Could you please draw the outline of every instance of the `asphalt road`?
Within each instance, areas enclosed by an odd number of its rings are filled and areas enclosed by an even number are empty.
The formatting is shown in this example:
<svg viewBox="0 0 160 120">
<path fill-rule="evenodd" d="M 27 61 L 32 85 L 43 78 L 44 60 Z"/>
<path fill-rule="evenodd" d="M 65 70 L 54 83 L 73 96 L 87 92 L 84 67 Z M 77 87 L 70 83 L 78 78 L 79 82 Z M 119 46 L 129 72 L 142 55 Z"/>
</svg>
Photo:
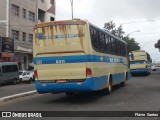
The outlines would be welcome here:
<svg viewBox="0 0 160 120">
<path fill-rule="evenodd" d="M 154 72 L 148 76 L 135 76 L 127 82 L 127 86 L 123 87 L 119 87 L 119 86 L 114 87 L 112 94 L 106 96 L 100 93 L 101 92 L 91 93 L 79 94 L 72 96 L 67 96 L 64 94 L 45 94 L 41 95 L 37 94 L 35 95 L 22 98 L 15 100 L 5 102 L 0 104 L 0 111 L 160 111 L 160 72 Z M 113 117 L 109 118 L 105 118 L 101 117 L 101 119 L 108 120 L 160 120 L 160 116 L 159 118 L 155 117 L 131 118 L 126 117 L 124 118 Z M 56 120 L 58 119 L 71 120 L 79 119 L 81 120 L 83 118 L 82 117 L 78 118 L 56 118 Z M 96 120 L 100 119 L 99 117 L 95 117 L 93 118 L 84 118 L 83 119 L 92 120 Z M 46 118 L 49 119 L 53 119 L 51 118 Z"/>
<path fill-rule="evenodd" d="M 3 97 L 9 96 L 15 94 L 26 92 L 30 91 L 35 90 L 35 84 L 33 83 L 29 84 L 23 83 L 19 84 L 13 85 L 12 84 L 8 84 L 0 86 L 0 98 Z"/>
</svg>

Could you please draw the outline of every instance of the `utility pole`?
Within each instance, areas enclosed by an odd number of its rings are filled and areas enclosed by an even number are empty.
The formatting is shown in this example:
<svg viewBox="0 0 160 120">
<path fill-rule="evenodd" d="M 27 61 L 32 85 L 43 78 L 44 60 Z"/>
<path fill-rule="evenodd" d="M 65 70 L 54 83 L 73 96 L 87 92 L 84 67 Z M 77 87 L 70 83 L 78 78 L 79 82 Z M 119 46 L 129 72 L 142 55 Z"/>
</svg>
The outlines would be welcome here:
<svg viewBox="0 0 160 120">
<path fill-rule="evenodd" d="M 73 20 L 73 0 L 70 0 L 71 4 L 71 6 L 72 18 Z"/>
</svg>

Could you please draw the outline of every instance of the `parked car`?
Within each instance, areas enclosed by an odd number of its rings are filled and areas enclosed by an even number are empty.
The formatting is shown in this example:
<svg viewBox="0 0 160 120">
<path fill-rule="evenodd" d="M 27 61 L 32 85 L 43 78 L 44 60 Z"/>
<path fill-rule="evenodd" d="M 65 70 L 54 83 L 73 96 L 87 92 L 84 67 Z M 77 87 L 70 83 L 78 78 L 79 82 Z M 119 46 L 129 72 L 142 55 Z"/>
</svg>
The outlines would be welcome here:
<svg viewBox="0 0 160 120">
<path fill-rule="evenodd" d="M 153 71 L 157 71 L 160 70 L 160 66 L 156 65 L 152 65 L 154 66 L 151 66 L 151 68 Z"/>
<path fill-rule="evenodd" d="M 0 62 L 0 85 L 3 84 L 10 82 L 13 82 L 11 83 L 16 84 L 18 82 L 19 78 L 18 71 L 19 71 L 18 64 L 15 62 Z"/>
<path fill-rule="evenodd" d="M 35 80 L 34 74 L 34 70 L 29 70 L 30 74 L 31 72 L 32 78 L 33 83 Z"/>
<path fill-rule="evenodd" d="M 34 69 L 33 65 L 31 66 L 29 66 L 28 71 L 32 74 L 33 78 L 32 76 L 33 80 L 32 78 L 33 83 L 35 80 L 34 73 Z"/>
<path fill-rule="evenodd" d="M 19 81 L 20 83 L 23 82 L 31 83 L 33 79 L 33 74 L 29 71 L 25 70 L 21 70 L 20 72 L 19 70 Z"/>
</svg>

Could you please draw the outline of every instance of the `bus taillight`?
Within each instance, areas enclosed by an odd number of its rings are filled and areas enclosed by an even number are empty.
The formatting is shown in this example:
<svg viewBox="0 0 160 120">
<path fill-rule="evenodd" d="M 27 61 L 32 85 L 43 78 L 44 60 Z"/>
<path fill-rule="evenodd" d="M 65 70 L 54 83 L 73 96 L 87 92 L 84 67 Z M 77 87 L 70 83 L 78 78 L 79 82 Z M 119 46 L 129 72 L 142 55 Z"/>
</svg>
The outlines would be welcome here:
<svg viewBox="0 0 160 120">
<path fill-rule="evenodd" d="M 34 75 L 35 79 L 38 79 L 38 75 L 37 70 L 34 70 Z"/>
<path fill-rule="evenodd" d="M 92 75 L 92 70 L 90 68 L 86 68 L 86 77 L 91 77 Z"/>
</svg>

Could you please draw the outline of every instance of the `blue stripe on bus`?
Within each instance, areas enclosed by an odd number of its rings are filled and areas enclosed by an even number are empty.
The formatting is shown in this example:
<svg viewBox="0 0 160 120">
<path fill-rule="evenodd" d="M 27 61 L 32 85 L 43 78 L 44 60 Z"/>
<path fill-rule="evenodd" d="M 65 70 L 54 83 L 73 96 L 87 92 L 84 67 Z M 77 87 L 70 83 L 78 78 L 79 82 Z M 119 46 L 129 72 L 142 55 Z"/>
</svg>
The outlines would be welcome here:
<svg viewBox="0 0 160 120">
<path fill-rule="evenodd" d="M 64 92 L 75 91 L 73 92 L 80 91 L 86 91 L 99 90 L 105 87 L 106 87 L 108 79 L 107 81 L 107 78 L 109 77 L 105 76 L 100 76 L 102 77 L 87 78 L 81 85 L 80 82 L 76 82 L 62 83 L 39 83 L 37 79 L 35 82 L 37 91 L 39 92 L 43 92 L 41 93 L 46 92 L 46 93 L 49 92 Z"/>
<path fill-rule="evenodd" d="M 38 33 L 38 39 L 43 39 L 43 37 L 44 37 L 42 33 Z"/>
<path fill-rule="evenodd" d="M 75 63 L 90 62 L 102 62 L 117 63 L 124 63 L 124 62 L 123 58 L 115 58 L 106 56 L 90 55 L 78 55 L 74 56 L 60 56 L 44 57 L 37 57 L 33 59 L 35 65 L 36 64 L 58 64 L 59 62 L 68 63 Z"/>
<path fill-rule="evenodd" d="M 108 81 L 108 77 L 109 76 L 105 75 L 103 76 L 88 78 L 82 83 L 78 82 L 61 83 L 39 83 L 37 79 L 35 82 L 36 84 L 36 88 L 38 92 L 42 93 L 45 92 L 43 93 L 52 92 L 67 92 L 71 91 L 71 92 L 75 91 L 73 92 L 80 91 L 78 92 L 83 91 L 89 91 L 100 90 L 106 87 Z M 123 81 L 125 77 L 125 73 L 116 73 L 118 74 L 113 74 L 113 76 L 112 80 L 113 84 L 117 84 L 123 82 Z"/>
<path fill-rule="evenodd" d="M 51 36 L 47 36 L 42 33 L 38 33 L 38 40 L 43 40 L 43 39 L 47 40 L 54 39 L 69 38 L 75 38 L 80 36 L 77 34 L 69 34 L 63 35 L 63 34 Z"/>
</svg>

